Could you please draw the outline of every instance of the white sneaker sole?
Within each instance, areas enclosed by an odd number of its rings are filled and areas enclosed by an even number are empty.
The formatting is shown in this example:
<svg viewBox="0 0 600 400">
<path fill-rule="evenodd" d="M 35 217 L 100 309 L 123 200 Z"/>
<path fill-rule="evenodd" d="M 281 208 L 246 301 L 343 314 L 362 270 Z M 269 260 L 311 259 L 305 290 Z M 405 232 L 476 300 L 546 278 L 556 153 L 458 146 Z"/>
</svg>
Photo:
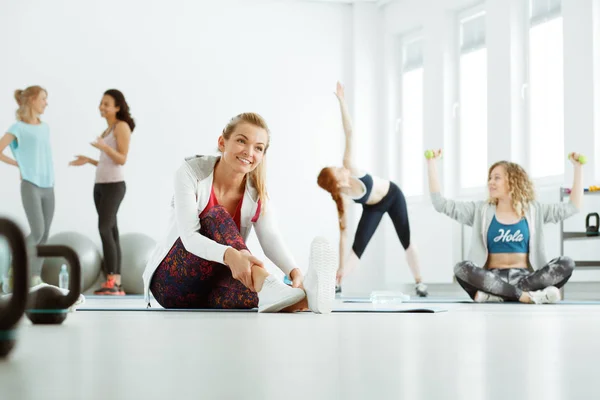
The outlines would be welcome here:
<svg viewBox="0 0 600 400">
<path fill-rule="evenodd" d="M 309 308 L 315 313 L 328 314 L 332 312 L 333 305 L 335 298 L 336 277 L 337 269 L 335 253 L 331 245 L 325 238 L 318 237 L 313 240 L 311 246 L 311 250 L 309 264 L 309 273 L 313 275 L 316 280 L 312 285 L 316 286 L 316 304 L 309 304 Z"/>
<path fill-rule="evenodd" d="M 294 289 L 292 293 L 276 302 L 259 308 L 258 313 L 275 313 L 280 311 L 285 308 L 293 305 L 301 301 L 305 296 L 305 292 L 301 289 Z"/>
</svg>

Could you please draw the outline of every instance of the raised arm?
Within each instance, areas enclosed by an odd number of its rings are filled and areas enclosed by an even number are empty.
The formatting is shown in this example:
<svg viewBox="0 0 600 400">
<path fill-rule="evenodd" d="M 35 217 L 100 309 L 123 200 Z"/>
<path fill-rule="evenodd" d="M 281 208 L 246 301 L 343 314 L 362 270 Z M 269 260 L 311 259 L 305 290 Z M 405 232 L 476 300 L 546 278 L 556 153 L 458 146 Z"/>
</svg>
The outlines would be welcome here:
<svg viewBox="0 0 600 400">
<path fill-rule="evenodd" d="M 0 161 L 1 161 L 7 164 L 18 167 L 18 163 L 13 159 L 9 157 L 4 154 L 4 150 L 17 138 L 15 136 L 9 133 L 6 133 L 0 140 Z"/>
<path fill-rule="evenodd" d="M 124 122 L 118 122 L 114 129 L 114 133 L 117 143 L 117 148 L 116 150 L 106 144 L 100 136 L 96 141 L 91 144 L 93 146 L 106 153 L 116 164 L 125 165 L 129 149 L 131 130 L 128 124 Z"/>
<path fill-rule="evenodd" d="M 441 157 L 442 151 L 441 149 L 433 151 L 434 150 L 428 150 L 426 153 L 427 162 L 428 170 L 428 177 L 430 193 L 440 193 L 441 190 L 440 187 L 437 169 L 437 160 Z"/>
<path fill-rule="evenodd" d="M 353 153 L 352 149 L 353 143 L 353 129 L 350 116 L 345 99 L 345 93 L 344 88 L 338 81 L 335 94 L 338 100 L 342 117 L 342 121 L 345 137 L 345 147 L 343 159 L 343 163 L 344 167 L 350 170 L 353 174 L 357 173 L 355 164 L 354 163 L 352 155 Z"/>
<path fill-rule="evenodd" d="M 583 190 L 582 175 L 582 161 L 586 160 L 580 154 L 574 153 L 569 153 L 569 160 L 574 164 L 574 177 L 570 195 L 569 202 L 561 202 L 553 204 L 542 204 L 542 212 L 544 223 L 557 223 L 568 218 L 577 213 L 581 210 L 582 206 L 584 189 Z"/>
<path fill-rule="evenodd" d="M 581 211 L 584 190 L 583 187 L 582 161 L 586 160 L 581 154 L 571 153 L 569 156 L 569 158 L 572 163 L 574 167 L 574 175 L 572 187 L 570 196 L 570 200 L 577 209 Z"/>
<path fill-rule="evenodd" d="M 441 193 L 437 170 L 437 160 L 441 157 L 442 151 L 438 150 L 434 151 L 428 150 L 426 154 L 428 169 L 428 176 L 431 199 L 435 210 L 446 215 L 455 220 L 461 223 L 469 226 L 473 225 L 477 204 L 473 202 L 456 201 L 443 197 Z"/>
</svg>

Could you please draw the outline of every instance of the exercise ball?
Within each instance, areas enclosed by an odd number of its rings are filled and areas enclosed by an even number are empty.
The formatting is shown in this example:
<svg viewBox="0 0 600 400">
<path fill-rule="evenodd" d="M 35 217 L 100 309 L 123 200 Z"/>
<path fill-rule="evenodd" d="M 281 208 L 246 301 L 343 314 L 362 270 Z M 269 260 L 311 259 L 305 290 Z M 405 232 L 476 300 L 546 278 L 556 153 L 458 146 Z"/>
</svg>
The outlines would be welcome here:
<svg viewBox="0 0 600 400">
<path fill-rule="evenodd" d="M 75 232 L 63 232 L 50 237 L 45 244 L 50 245 L 64 245 L 73 249 L 79 258 L 81 267 L 81 278 L 82 282 L 81 287 L 82 292 L 91 287 L 96 281 L 101 271 L 102 263 L 102 259 L 99 251 L 93 241 L 82 234 Z M 68 264 L 64 258 L 60 257 L 51 257 L 49 258 L 44 258 L 42 272 L 42 278 L 44 282 L 53 285 L 58 286 L 58 278 L 62 264 Z"/>
<path fill-rule="evenodd" d="M 129 233 L 120 236 L 120 242 L 122 255 L 121 276 L 122 287 L 126 294 L 143 294 L 143 283 L 142 276 L 147 263 L 154 250 L 156 245 L 156 241 L 145 234 L 137 233 Z"/>
</svg>

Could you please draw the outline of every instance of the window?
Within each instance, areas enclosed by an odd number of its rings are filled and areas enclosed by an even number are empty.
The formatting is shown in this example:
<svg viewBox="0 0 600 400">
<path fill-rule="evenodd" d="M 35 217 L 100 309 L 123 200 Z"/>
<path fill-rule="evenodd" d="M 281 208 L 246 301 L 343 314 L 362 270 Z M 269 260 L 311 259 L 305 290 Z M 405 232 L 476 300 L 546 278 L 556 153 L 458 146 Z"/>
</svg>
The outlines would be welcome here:
<svg viewBox="0 0 600 400">
<path fill-rule="evenodd" d="M 536 178 L 548 176 L 563 175 L 564 171 L 564 161 L 566 156 L 564 149 L 564 115 L 563 64 L 563 25 L 560 0 L 530 0 L 530 18 L 528 60 L 529 92 L 529 130 L 530 170 L 532 177 Z"/>
<path fill-rule="evenodd" d="M 463 15 L 460 19 L 459 98 L 459 132 L 460 142 L 459 146 L 460 158 L 459 164 L 460 178 L 460 185 L 462 189 L 484 186 L 487 181 L 488 162 L 487 157 L 487 51 L 485 45 L 485 13 L 481 11 L 472 11 Z"/>
<path fill-rule="evenodd" d="M 402 184 L 404 193 L 408 196 L 423 195 L 423 163 L 422 159 L 423 151 L 423 53 L 422 40 L 418 39 L 404 40 L 403 48 L 402 87 L 401 105 L 402 137 L 401 161 L 402 169 Z"/>
</svg>

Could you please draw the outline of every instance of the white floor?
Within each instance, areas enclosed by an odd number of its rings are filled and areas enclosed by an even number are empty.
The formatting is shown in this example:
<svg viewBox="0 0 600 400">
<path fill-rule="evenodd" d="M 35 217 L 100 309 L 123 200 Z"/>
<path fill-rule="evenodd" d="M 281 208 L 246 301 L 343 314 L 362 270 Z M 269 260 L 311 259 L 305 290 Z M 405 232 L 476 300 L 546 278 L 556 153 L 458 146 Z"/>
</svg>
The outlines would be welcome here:
<svg viewBox="0 0 600 400">
<path fill-rule="evenodd" d="M 0 361 L 0 399 L 287 399 L 593 399 L 600 393 L 600 305 L 572 305 L 536 306 L 513 304 L 425 304 L 449 310 L 439 314 L 347 314 L 315 315 L 307 313 L 293 314 L 136 312 L 74 312 L 62 326 L 33 326 L 26 318 L 21 321 L 18 344 L 8 360 Z M 87 305 L 101 305 L 104 300 L 88 300 Z"/>
</svg>

